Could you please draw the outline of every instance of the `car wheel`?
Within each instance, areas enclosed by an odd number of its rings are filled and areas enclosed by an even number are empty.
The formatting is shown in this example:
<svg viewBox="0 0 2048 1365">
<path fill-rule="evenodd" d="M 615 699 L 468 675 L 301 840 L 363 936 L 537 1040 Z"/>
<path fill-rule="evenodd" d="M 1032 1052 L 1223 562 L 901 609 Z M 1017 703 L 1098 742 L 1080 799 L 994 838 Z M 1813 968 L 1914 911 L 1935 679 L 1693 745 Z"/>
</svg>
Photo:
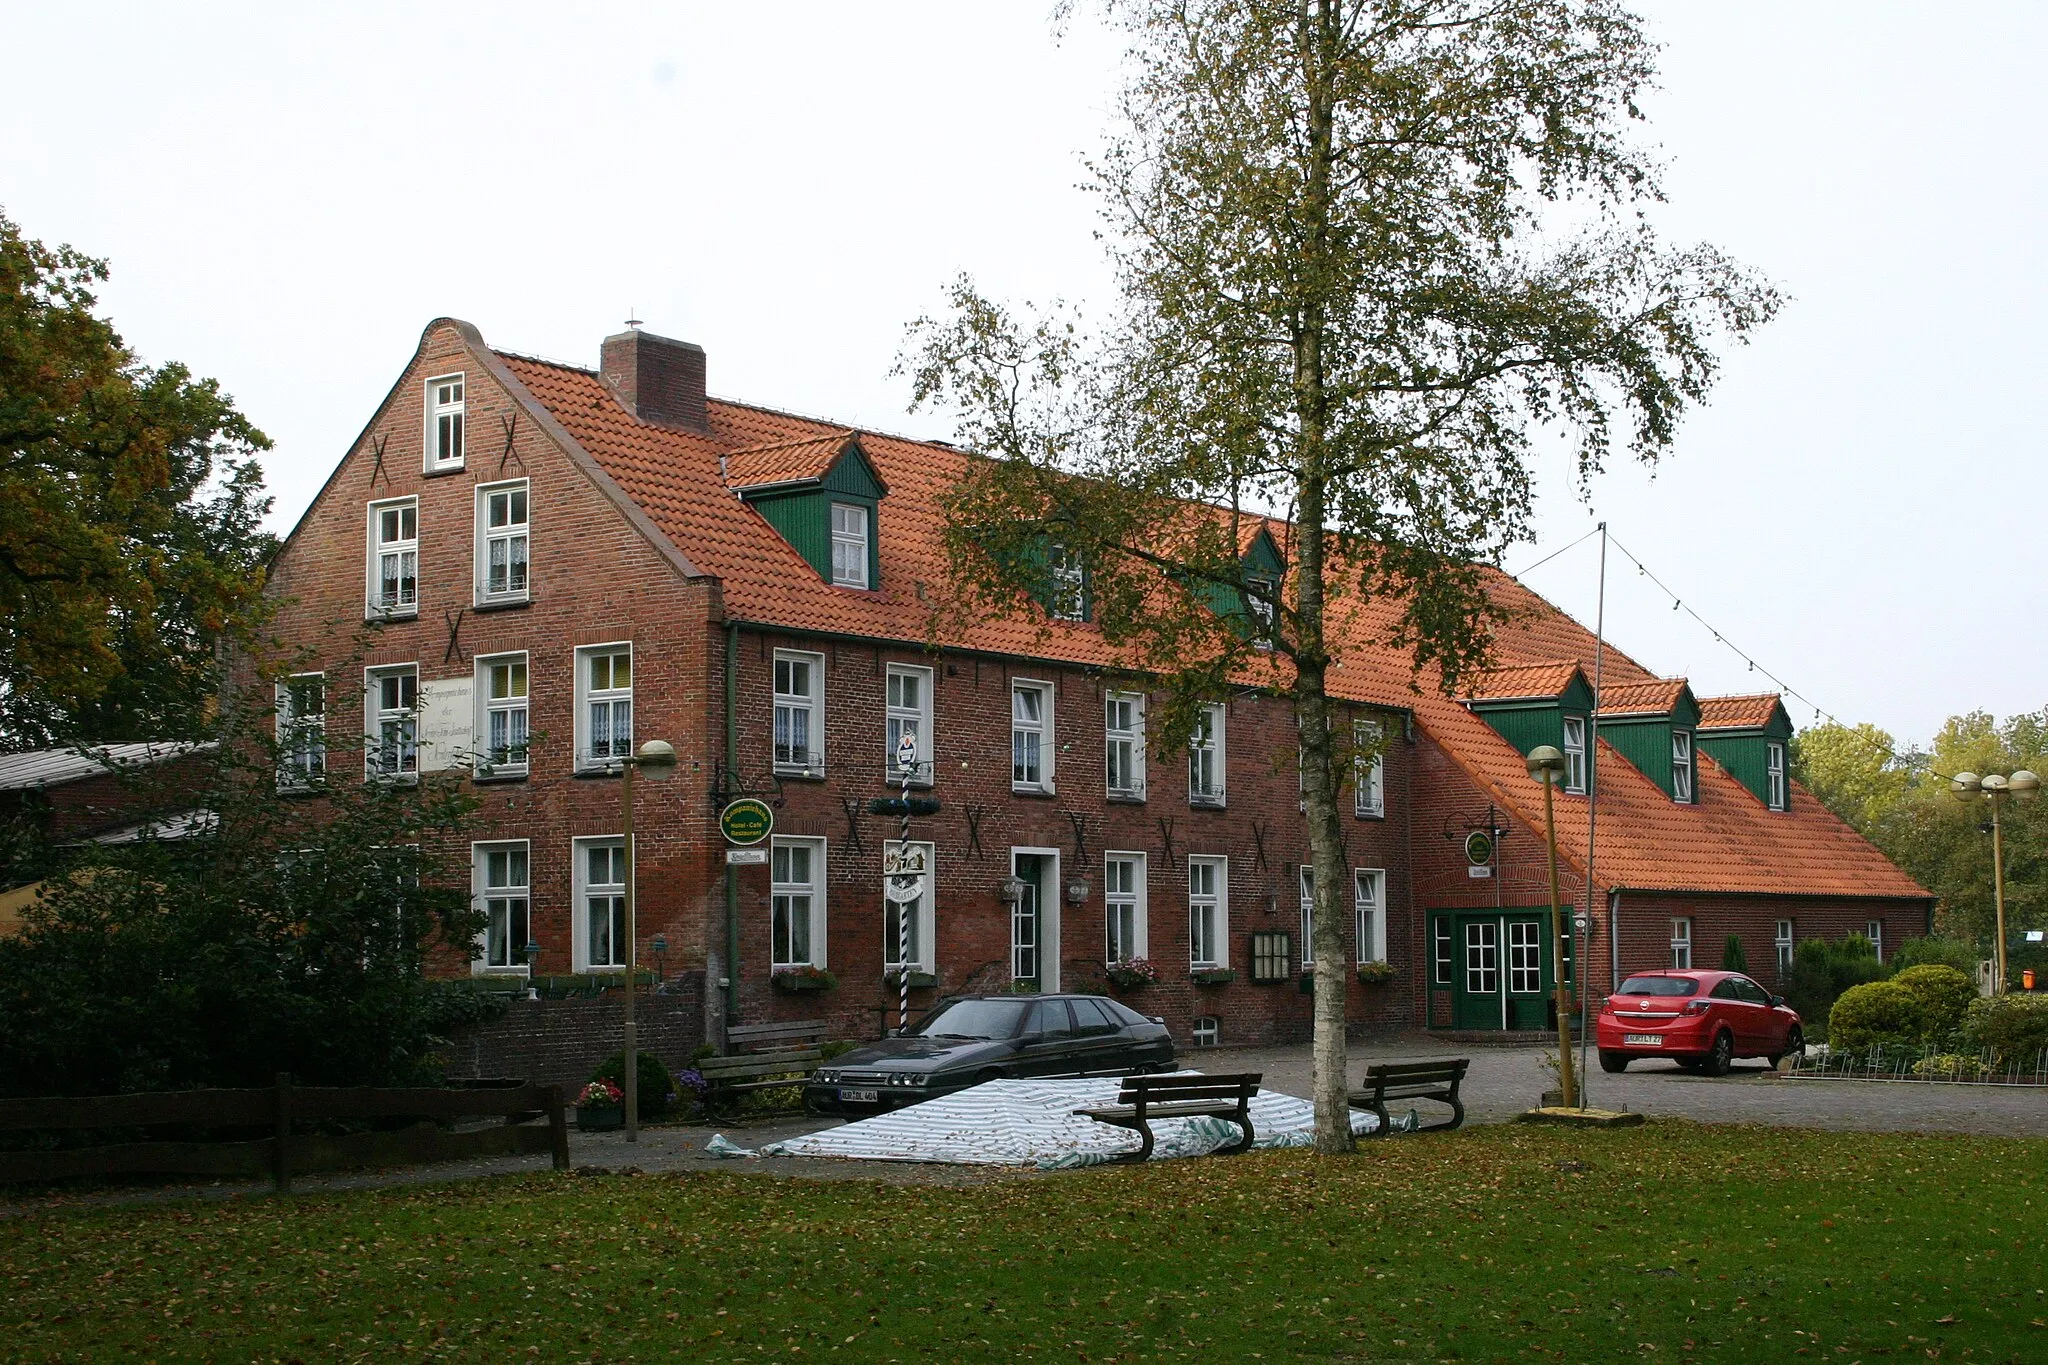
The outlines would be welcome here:
<svg viewBox="0 0 2048 1365">
<path fill-rule="evenodd" d="M 1600 1064 L 1603 1071 L 1610 1074 L 1618 1074 L 1625 1071 L 1631 1059 L 1626 1053 L 1603 1050 L 1599 1053 Z"/>
<path fill-rule="evenodd" d="M 1768 1057 L 1770 1064 L 1775 1068 L 1784 1056 L 1790 1056 L 1796 1059 L 1803 1056 L 1804 1048 L 1803 1030 L 1795 1025 L 1788 1033 L 1783 1052 Z"/>
<path fill-rule="evenodd" d="M 1703 1074 L 1716 1077 L 1726 1075 L 1733 1061 L 1734 1045 L 1732 1034 L 1725 1029 L 1716 1035 L 1711 1051 L 1700 1061 L 1700 1069 Z"/>
</svg>

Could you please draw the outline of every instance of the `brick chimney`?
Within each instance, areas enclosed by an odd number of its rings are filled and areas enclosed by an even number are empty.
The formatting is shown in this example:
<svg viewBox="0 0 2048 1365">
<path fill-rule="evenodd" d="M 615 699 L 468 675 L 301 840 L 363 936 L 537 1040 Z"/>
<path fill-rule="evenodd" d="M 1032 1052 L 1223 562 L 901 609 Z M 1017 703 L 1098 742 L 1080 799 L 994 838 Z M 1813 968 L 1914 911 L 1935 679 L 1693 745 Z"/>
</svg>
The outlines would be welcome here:
<svg viewBox="0 0 2048 1365">
<path fill-rule="evenodd" d="M 628 409 L 642 420 L 701 431 L 708 430 L 706 399 L 706 352 L 699 346 L 634 329 L 605 338 L 602 346 L 601 373 Z"/>
</svg>

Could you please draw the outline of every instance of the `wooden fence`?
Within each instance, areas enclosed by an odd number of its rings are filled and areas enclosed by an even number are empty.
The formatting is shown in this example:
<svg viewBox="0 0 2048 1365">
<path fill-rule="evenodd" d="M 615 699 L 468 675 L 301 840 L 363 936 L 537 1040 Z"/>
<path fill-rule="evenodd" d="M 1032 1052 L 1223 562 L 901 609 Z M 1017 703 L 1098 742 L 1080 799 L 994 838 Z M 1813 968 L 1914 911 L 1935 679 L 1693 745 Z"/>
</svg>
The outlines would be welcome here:
<svg viewBox="0 0 2048 1365">
<path fill-rule="evenodd" d="M 412 1164 L 487 1156 L 550 1153 L 556 1170 L 569 1169 L 566 1115 L 560 1086 L 486 1082 L 465 1088 L 301 1087 L 282 1074 L 272 1087 L 0 1100 L 0 1131 L 139 1130 L 171 1124 L 197 1130 L 270 1129 L 268 1138 L 216 1140 L 140 1140 L 84 1148 L 0 1151 L 0 1185 L 79 1176 L 152 1173 L 227 1176 L 269 1175 L 278 1192 L 289 1191 L 292 1175 L 352 1167 Z M 405 1129 L 329 1135 L 293 1132 L 295 1122 L 413 1118 L 421 1121 Z M 501 1116 L 502 1125 L 459 1131 L 444 1130 L 436 1120 Z"/>
</svg>

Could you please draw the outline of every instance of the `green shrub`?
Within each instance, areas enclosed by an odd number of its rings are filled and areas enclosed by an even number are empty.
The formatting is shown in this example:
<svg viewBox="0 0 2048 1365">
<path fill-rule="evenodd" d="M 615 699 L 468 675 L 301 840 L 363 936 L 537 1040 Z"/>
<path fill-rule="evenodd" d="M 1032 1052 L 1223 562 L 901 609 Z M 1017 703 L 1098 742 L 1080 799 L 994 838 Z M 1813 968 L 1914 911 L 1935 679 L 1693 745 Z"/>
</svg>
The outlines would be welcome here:
<svg viewBox="0 0 2048 1365">
<path fill-rule="evenodd" d="M 638 1108 L 642 1116 L 657 1116 L 666 1112 L 675 1097 L 675 1082 L 660 1059 L 649 1050 L 637 1050 Z M 624 1054 L 622 1050 L 608 1058 L 591 1073 L 590 1080 L 607 1080 L 622 1086 L 624 1077 Z"/>
<path fill-rule="evenodd" d="M 1911 1073 L 1915 1078 L 1973 1081 L 1983 1074 L 1984 1068 L 1979 1058 L 1974 1056 L 1946 1053 L 1925 1057 L 1913 1065 Z"/>
<path fill-rule="evenodd" d="M 833 1040 L 820 1043 L 821 1059 L 828 1061 L 853 1050 L 863 1044 L 853 1040 Z"/>
<path fill-rule="evenodd" d="M 1747 972 L 1746 958 L 1739 935 L 1730 934 L 1727 938 L 1724 948 L 1721 965 L 1724 970 L 1739 972 Z"/>
<path fill-rule="evenodd" d="M 1979 997 L 1970 976 L 1949 965 L 1931 963 L 1907 968 L 1891 978 L 1891 982 L 1911 993 L 1920 1007 L 1923 1019 L 1923 1038 L 1945 1046 L 1961 1028 L 1967 1011 Z"/>
<path fill-rule="evenodd" d="M 1809 1038 L 1817 1041 L 1827 1038 L 1832 1007 L 1843 992 L 1854 986 L 1887 978 L 1892 970 L 1879 960 L 1871 943 L 1858 934 L 1839 941 L 1809 939 L 1798 945 L 1791 969 L 1785 974 L 1783 992 L 1788 1002 L 1800 1015 Z"/>
<path fill-rule="evenodd" d="M 1910 990 L 1893 981 L 1874 981 L 1850 987 L 1834 1002 L 1828 1020 L 1830 1047 L 1858 1053 L 1880 1046 L 1890 1049 L 1917 1044 L 1925 1028 L 1925 1018 L 1918 997 Z"/>
<path fill-rule="evenodd" d="M 1893 967 L 1902 972 L 1916 966 L 1938 964 L 1954 967 L 1974 982 L 1982 955 L 1974 944 L 1955 939 L 1928 937 L 1904 939 L 1899 945 L 1892 956 Z"/>
<path fill-rule="evenodd" d="M 2005 996 L 1977 1000 L 1968 1008 L 1962 1032 L 1968 1045 L 1992 1052 L 1994 1067 L 2001 1070 L 2013 1067 L 2032 1070 L 2042 1049 L 2048 1049 L 2048 995 L 2030 994 L 2009 994 Z"/>
</svg>

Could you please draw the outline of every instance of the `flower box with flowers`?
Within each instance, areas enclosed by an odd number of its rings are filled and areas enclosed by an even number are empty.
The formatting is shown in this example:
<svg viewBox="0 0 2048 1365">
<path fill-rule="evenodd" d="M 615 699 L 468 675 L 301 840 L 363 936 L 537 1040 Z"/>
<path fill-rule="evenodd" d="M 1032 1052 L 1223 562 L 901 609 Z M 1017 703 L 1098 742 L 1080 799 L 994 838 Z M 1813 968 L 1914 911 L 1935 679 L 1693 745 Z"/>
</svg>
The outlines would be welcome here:
<svg viewBox="0 0 2048 1365">
<path fill-rule="evenodd" d="M 1104 971 L 1105 978 L 1112 987 L 1121 990 L 1131 990 L 1140 989 L 1158 983 L 1160 976 L 1158 969 L 1146 958 L 1129 958 L 1118 962 L 1107 964 Z"/>
<path fill-rule="evenodd" d="M 927 989 L 937 986 L 937 978 L 933 973 L 913 968 L 909 973 L 909 985 L 911 989 Z M 900 968 L 891 968 L 884 971 L 883 982 L 887 988 L 901 990 L 903 973 Z"/>
<path fill-rule="evenodd" d="M 1359 964 L 1357 968 L 1357 978 L 1360 983 L 1367 986 L 1383 986 L 1391 983 L 1395 978 L 1396 972 L 1391 963 L 1384 960 L 1376 960 Z"/>
<path fill-rule="evenodd" d="M 836 976 L 828 970 L 811 966 L 776 969 L 771 976 L 771 983 L 774 989 L 786 993 L 802 993 L 823 991 L 833 989 L 837 983 Z"/>
<path fill-rule="evenodd" d="M 1198 986 L 1220 986 L 1230 984 L 1236 980 L 1236 972 L 1232 969 L 1224 967 L 1194 969 L 1191 975 L 1193 983 Z"/>
<path fill-rule="evenodd" d="M 578 1127 L 580 1131 L 606 1131 L 620 1129 L 624 1124 L 623 1093 L 617 1085 L 607 1080 L 595 1080 L 586 1085 L 576 1101 Z"/>
</svg>

